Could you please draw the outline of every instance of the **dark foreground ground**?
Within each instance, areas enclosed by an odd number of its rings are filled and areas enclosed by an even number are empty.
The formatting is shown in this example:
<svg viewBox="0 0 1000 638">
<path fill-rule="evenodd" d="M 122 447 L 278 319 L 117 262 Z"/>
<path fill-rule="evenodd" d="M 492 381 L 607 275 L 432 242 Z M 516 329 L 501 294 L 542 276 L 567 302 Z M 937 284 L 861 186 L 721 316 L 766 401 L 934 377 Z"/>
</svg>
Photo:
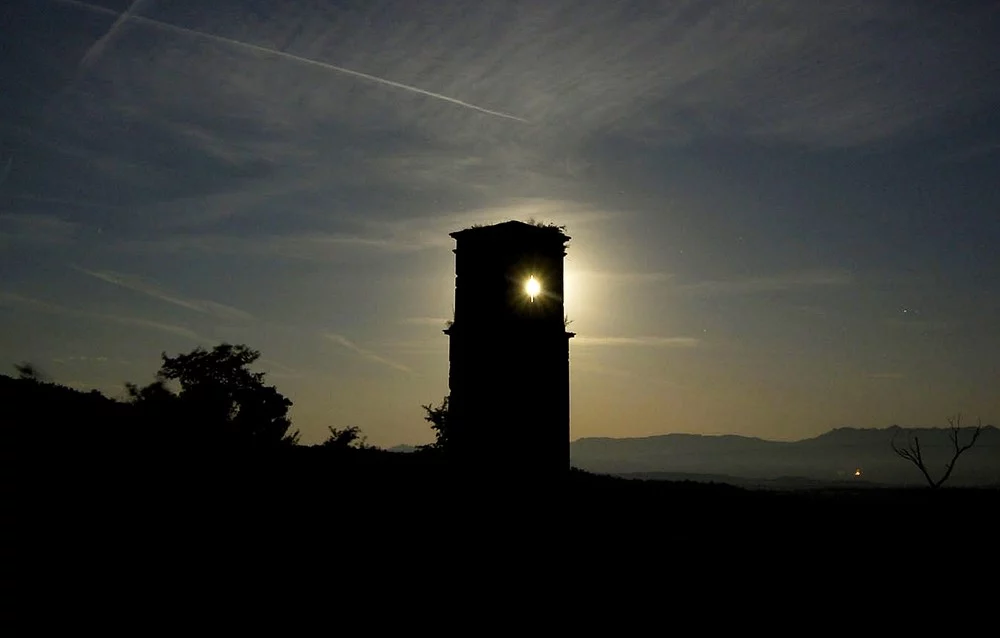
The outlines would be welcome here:
<svg viewBox="0 0 1000 638">
<path fill-rule="evenodd" d="M 352 525 L 395 519 L 445 525 L 457 520 L 468 522 L 481 515 L 553 525 L 572 524 L 587 528 L 615 527 L 622 521 L 657 527 L 668 533 L 732 531 L 737 525 L 745 533 L 799 526 L 861 530 L 905 528 L 913 532 L 922 528 L 991 525 L 1000 504 L 999 489 L 947 488 L 932 490 L 925 488 L 820 487 L 791 490 L 757 489 L 712 482 L 648 480 L 607 476 L 572 470 L 557 477 L 524 476 L 514 467 L 475 472 L 461 471 L 433 455 L 368 452 L 332 453 L 318 448 L 302 448 L 269 454 L 79 455 L 68 453 L 9 458 L 3 469 L 3 494 L 7 509 L 57 515 L 61 512 L 74 516 L 74 525 L 142 515 L 169 515 L 178 522 L 188 517 L 224 525 L 231 517 L 276 515 L 285 520 L 323 526 L 354 517 Z"/>
<path fill-rule="evenodd" d="M 715 596 L 742 596 L 756 588 L 756 579 L 780 579 L 786 587 L 849 587 L 854 579 L 919 588 L 997 573 L 996 517 L 1000 507 L 999 490 L 955 489 L 884 489 L 750 490 L 723 484 L 630 480 L 573 471 L 551 481 L 521 477 L 512 471 L 469 476 L 438 462 L 411 455 L 375 456 L 301 452 L 260 456 L 85 458 L 47 456 L 9 458 L 3 469 L 3 584 L 6 591 L 123 599 L 197 590 L 228 597 L 235 587 L 250 587 L 286 602 L 325 586 L 352 589 L 372 597 L 442 595 L 442 582 L 466 596 L 481 586 L 512 593 L 509 587 L 546 591 L 564 582 L 639 589 L 646 594 L 665 588 L 701 587 Z"/>
</svg>

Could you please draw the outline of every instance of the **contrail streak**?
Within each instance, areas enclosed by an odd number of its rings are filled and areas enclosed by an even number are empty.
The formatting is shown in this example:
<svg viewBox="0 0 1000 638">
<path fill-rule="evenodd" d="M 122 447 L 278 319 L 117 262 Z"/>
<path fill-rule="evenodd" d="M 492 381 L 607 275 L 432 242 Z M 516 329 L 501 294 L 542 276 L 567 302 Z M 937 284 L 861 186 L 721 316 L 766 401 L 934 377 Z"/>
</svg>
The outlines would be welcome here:
<svg viewBox="0 0 1000 638">
<path fill-rule="evenodd" d="M 529 121 L 514 115 L 486 108 L 454 98 L 409 85 L 327 63 L 299 56 L 275 49 L 260 46 L 175 25 L 146 17 L 132 16 L 132 20 L 149 24 L 248 49 L 316 66 L 329 70 L 430 97 L 487 114 L 524 123 L 530 123 Z"/>
<path fill-rule="evenodd" d="M 62 3 L 76 6 L 97 12 L 117 16 L 120 14 L 116 11 L 105 7 L 94 5 L 76 0 L 53 0 Z"/>
<path fill-rule="evenodd" d="M 118 18 L 107 34 L 98 41 L 84 57 L 83 64 L 98 45 L 102 48 L 110 34 L 125 20 L 131 20 L 231 45 L 312 65 L 332 71 L 422 95 L 490 115 L 523 123 L 530 124 L 529 120 L 507 113 L 487 108 L 458 99 L 409 85 L 354 70 L 296 55 L 275 49 L 252 44 L 175 25 L 151 18 L 129 14 L 140 0 L 138 0 Z M 90 9 L 99 12 L 118 16 L 118 12 L 77 0 L 54 0 L 63 3 Z"/>
<path fill-rule="evenodd" d="M 76 86 L 86 71 L 97 57 L 103 52 L 108 43 L 118 30 L 129 18 L 131 13 L 143 0 L 134 0 L 125 11 L 121 13 L 77 0 L 55 0 L 62 3 L 83 8 L 100 13 L 114 15 L 116 19 L 105 33 L 92 44 L 79 61 L 75 73 L 68 83 L 53 96 L 43 108 L 41 112 L 41 120 L 46 122 L 53 106 L 62 101 L 62 97 L 71 92 Z"/>
<path fill-rule="evenodd" d="M 404 365 L 385 358 L 373 352 L 363 348 L 357 345 L 342 335 L 331 333 L 323 333 L 326 338 L 340 345 L 345 348 L 354 352 L 365 358 L 403 372 L 412 373 L 411 369 Z"/>
<path fill-rule="evenodd" d="M 93 60 L 102 53 L 107 44 L 122 24 L 129 19 L 130 15 L 133 11 L 143 0 L 134 0 L 125 11 L 121 13 L 115 21 L 102 37 L 97 40 L 84 55 L 78 65 L 78 74 L 87 68 Z"/>
</svg>

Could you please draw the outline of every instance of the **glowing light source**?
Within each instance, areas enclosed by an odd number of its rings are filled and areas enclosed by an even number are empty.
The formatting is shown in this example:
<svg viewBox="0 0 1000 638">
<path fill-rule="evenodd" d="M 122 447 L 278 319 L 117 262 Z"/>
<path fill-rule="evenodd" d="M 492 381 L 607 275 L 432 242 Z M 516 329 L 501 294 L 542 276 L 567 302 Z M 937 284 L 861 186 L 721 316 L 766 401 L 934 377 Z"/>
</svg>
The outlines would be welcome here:
<svg viewBox="0 0 1000 638">
<path fill-rule="evenodd" d="M 861 477 L 862 475 L 863 474 L 861 469 L 859 468 L 857 468 L 854 473 L 854 476 L 857 477 Z"/>
<path fill-rule="evenodd" d="M 534 276 L 530 276 L 525 285 L 525 292 L 533 303 L 535 297 L 541 293 L 541 284 Z"/>
</svg>

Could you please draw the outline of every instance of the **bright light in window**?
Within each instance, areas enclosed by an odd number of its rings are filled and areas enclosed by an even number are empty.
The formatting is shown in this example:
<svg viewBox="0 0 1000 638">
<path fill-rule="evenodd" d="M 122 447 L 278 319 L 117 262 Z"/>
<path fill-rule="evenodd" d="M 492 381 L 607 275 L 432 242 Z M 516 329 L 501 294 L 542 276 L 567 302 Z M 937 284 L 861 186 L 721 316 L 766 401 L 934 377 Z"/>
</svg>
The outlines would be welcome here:
<svg viewBox="0 0 1000 638">
<path fill-rule="evenodd" d="M 525 291 L 529 298 L 533 301 L 536 296 L 540 294 L 541 290 L 541 284 L 534 276 L 530 276 L 525 285 Z"/>
</svg>

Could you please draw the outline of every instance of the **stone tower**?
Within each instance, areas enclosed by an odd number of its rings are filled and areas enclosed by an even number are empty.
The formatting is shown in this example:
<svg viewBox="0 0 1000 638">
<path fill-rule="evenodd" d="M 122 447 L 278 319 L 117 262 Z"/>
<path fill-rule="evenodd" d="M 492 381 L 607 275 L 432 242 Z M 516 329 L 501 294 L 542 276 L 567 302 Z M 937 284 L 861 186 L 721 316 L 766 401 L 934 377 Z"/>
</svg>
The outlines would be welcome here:
<svg viewBox="0 0 1000 638">
<path fill-rule="evenodd" d="M 573 335 L 565 330 L 564 297 L 564 260 L 567 237 L 559 227 L 511 221 L 489 226 L 473 227 L 450 234 L 456 241 L 456 286 L 453 324 L 444 332 L 450 336 L 449 406 L 450 442 L 456 458 L 473 470 L 552 476 L 563 474 L 569 469 L 570 410 L 569 391 L 569 340 Z"/>
</svg>

